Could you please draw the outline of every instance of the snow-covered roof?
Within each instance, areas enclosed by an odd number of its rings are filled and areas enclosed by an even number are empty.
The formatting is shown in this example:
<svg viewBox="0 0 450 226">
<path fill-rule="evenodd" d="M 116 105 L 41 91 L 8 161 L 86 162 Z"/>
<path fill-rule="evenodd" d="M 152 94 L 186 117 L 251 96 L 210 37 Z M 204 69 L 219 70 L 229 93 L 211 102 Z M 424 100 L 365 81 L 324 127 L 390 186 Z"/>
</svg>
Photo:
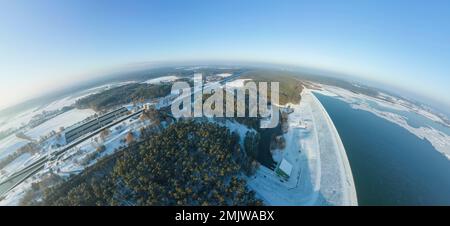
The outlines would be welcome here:
<svg viewBox="0 0 450 226">
<path fill-rule="evenodd" d="M 291 163 L 290 163 L 285 159 L 283 159 L 279 167 L 280 171 L 281 170 L 289 176 L 290 176 L 292 169 L 293 168 Z"/>
</svg>

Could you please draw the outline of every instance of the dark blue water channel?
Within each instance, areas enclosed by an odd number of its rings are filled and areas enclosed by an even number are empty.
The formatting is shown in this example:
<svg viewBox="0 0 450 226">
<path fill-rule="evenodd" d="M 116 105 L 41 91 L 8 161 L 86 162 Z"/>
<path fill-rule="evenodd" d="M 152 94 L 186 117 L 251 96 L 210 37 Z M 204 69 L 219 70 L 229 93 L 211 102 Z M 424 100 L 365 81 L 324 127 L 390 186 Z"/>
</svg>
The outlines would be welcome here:
<svg viewBox="0 0 450 226">
<path fill-rule="evenodd" d="M 347 103 L 335 98 L 319 94 L 315 94 L 328 112 L 334 123 L 340 135 L 346 149 L 353 174 L 358 197 L 359 205 L 450 205 L 450 160 L 434 149 L 430 142 L 421 139 L 399 126 L 375 115 L 366 111 L 354 109 Z M 409 116 L 409 120 L 418 125 L 424 123 Z"/>
</svg>

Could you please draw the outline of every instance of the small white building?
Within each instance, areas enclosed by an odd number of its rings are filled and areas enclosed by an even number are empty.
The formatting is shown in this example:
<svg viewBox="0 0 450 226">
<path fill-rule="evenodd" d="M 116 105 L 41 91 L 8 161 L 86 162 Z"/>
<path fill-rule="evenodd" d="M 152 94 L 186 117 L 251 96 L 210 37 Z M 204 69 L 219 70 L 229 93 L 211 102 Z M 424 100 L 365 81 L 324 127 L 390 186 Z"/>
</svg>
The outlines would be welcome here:
<svg viewBox="0 0 450 226">
<path fill-rule="evenodd" d="M 276 170 L 276 173 L 282 176 L 289 178 L 291 174 L 293 168 L 292 164 L 287 161 L 287 160 L 283 158 L 280 164 Z"/>
<path fill-rule="evenodd" d="M 149 110 L 153 104 L 151 103 L 146 103 L 144 104 L 143 105 L 143 109 L 145 110 Z"/>
</svg>

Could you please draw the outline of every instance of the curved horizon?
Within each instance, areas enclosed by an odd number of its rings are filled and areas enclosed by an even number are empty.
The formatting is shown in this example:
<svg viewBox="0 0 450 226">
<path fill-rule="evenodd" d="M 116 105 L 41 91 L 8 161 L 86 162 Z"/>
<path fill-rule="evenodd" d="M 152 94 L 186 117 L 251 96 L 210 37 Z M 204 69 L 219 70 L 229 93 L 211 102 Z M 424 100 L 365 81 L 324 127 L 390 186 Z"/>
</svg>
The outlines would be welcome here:
<svg viewBox="0 0 450 226">
<path fill-rule="evenodd" d="M 56 88 L 56 84 L 67 84 L 92 77 L 87 72 L 110 68 L 133 62 L 199 60 L 234 60 L 292 65 L 351 75 L 357 79 L 371 81 L 375 84 L 385 84 L 392 89 L 411 95 L 423 102 L 433 102 L 448 109 L 450 104 L 449 75 L 450 44 L 447 39 L 450 35 L 450 3 L 446 1 L 436 1 L 430 4 L 419 1 L 380 1 L 372 2 L 350 1 L 343 2 L 327 1 L 285 1 L 281 3 L 277 1 L 239 1 L 213 2 L 198 0 L 188 2 L 178 1 L 135 1 L 124 6 L 121 1 L 67 1 L 63 3 L 45 0 L 31 2 L 20 0 L 0 3 L 0 81 L 0 109 Z"/>
<path fill-rule="evenodd" d="M 78 87 L 86 83 L 91 82 L 96 79 L 106 79 L 111 78 L 115 75 L 119 75 L 131 71 L 150 70 L 165 67 L 190 66 L 229 66 L 252 67 L 269 68 L 273 70 L 285 70 L 287 69 L 296 73 L 305 73 L 309 75 L 334 78 L 349 82 L 356 82 L 374 88 L 391 92 L 396 95 L 408 98 L 426 104 L 443 113 L 450 115 L 450 103 L 446 103 L 426 95 L 415 93 L 411 90 L 398 87 L 382 82 L 374 80 L 361 78 L 356 75 L 352 75 L 342 72 L 304 66 L 305 65 L 294 65 L 269 62 L 265 62 L 229 60 L 199 60 L 189 61 L 153 61 L 137 62 L 119 65 L 110 68 L 98 70 L 90 73 L 86 72 L 83 76 L 75 76 L 64 82 L 64 84 L 60 84 L 45 91 L 39 91 L 28 97 L 5 106 L 0 106 L 0 112 L 4 111 L 27 102 L 54 95 L 65 90 L 65 89 Z M 440 104 L 445 106 L 443 108 L 439 106 Z M 125 76 L 123 79 L 126 80 Z"/>
</svg>

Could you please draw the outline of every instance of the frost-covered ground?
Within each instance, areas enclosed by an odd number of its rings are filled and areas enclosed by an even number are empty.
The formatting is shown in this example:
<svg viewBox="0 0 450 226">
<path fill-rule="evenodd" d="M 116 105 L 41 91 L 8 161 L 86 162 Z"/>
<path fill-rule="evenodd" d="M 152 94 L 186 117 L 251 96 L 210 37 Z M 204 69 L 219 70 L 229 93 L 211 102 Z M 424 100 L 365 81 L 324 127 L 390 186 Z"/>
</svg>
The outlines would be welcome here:
<svg viewBox="0 0 450 226">
<path fill-rule="evenodd" d="M 20 202 L 28 190 L 29 189 L 31 189 L 31 184 L 40 181 L 40 179 L 36 179 L 40 176 L 36 175 L 28 179 L 23 182 L 17 187 L 11 190 L 8 194 L 4 199 L 0 200 L 0 206 L 16 206 L 20 205 Z"/>
<path fill-rule="evenodd" d="M 178 77 L 176 76 L 162 76 L 164 77 L 160 77 L 148 80 L 142 83 L 153 84 L 158 84 L 164 82 L 172 82 L 178 79 Z"/>
<path fill-rule="evenodd" d="M 320 85 L 321 89 L 313 91 L 329 96 L 332 96 L 348 103 L 349 103 L 352 108 L 367 111 L 398 125 L 415 135 L 421 139 L 426 139 L 432 144 L 435 149 L 450 159 L 450 125 L 445 125 L 446 123 L 438 116 L 420 107 L 391 96 L 387 94 L 381 93 L 380 96 L 385 98 L 377 98 L 357 93 L 352 92 L 348 90 L 332 86 L 324 85 Z M 392 102 L 384 100 L 386 97 L 394 101 Z"/>
<path fill-rule="evenodd" d="M 28 143 L 29 141 L 16 137 L 15 133 L 1 140 L 0 141 L 0 159 L 2 159 L 5 157 L 6 157 L 11 154 L 19 148 L 22 147 Z"/>
<path fill-rule="evenodd" d="M 2 170 L 6 173 L 13 172 L 19 169 L 28 162 L 32 155 L 28 153 L 25 153 L 21 155 L 9 164 L 4 168 Z"/>
<path fill-rule="evenodd" d="M 226 87 L 234 88 L 243 87 L 246 81 L 250 81 L 252 79 L 236 79 L 234 80 L 226 83 Z"/>
<path fill-rule="evenodd" d="M 286 141 L 286 147 L 282 150 L 276 150 L 274 154 L 274 160 L 280 162 L 284 157 L 293 167 L 291 175 L 287 181 L 283 180 L 273 171 L 263 166 L 256 172 L 255 176 L 249 178 L 249 185 L 266 204 L 271 205 L 357 205 L 356 191 L 354 186 L 353 177 L 343 145 L 337 132 L 333 124 L 325 110 L 317 99 L 306 88 L 302 93 L 302 99 L 300 104 L 291 104 L 294 112 L 290 114 L 288 119 L 289 129 L 287 133 L 283 135 Z"/>
<path fill-rule="evenodd" d="M 52 131 L 59 131 L 59 128 L 62 127 L 66 128 L 95 114 L 95 111 L 91 109 L 73 109 L 68 111 L 53 118 L 30 130 L 25 133 L 33 139 L 38 140 L 42 136 L 49 134 Z"/>
<path fill-rule="evenodd" d="M 67 127 L 72 125 L 96 113 L 94 110 L 88 109 L 78 110 L 80 109 L 73 109 L 57 116 L 47 121 L 36 127 L 26 131 L 25 134 L 37 142 L 39 141 L 41 137 L 49 134 L 50 132 L 55 131 L 55 132 L 59 131 L 60 127 Z M 11 134 L 11 135 L 1 140 L 0 141 L 0 160 L 14 153 L 15 151 L 29 143 L 30 141 L 24 139 L 18 138 L 15 134 Z M 43 142 L 44 150 L 47 143 L 49 147 L 51 144 L 47 142 Z M 5 171 L 9 171 L 11 170 L 2 169 Z M 50 141 L 55 139 L 50 138 L 49 137 Z"/>
<path fill-rule="evenodd" d="M 3 118 L 3 123 L 0 127 L 0 131 L 5 131 L 11 129 L 15 129 L 25 125 L 30 121 L 33 116 L 38 114 L 40 112 L 37 112 L 37 108 L 33 108 L 22 112 L 19 112 L 16 116 Z M 0 142 L 2 142 L 1 139 Z"/>
<path fill-rule="evenodd" d="M 124 82 L 119 82 L 111 83 L 95 87 L 78 92 L 71 95 L 65 96 L 60 99 L 39 107 L 33 108 L 28 109 L 22 112 L 18 112 L 16 116 L 2 118 L 2 123 L 0 126 L 0 131 L 5 131 L 9 129 L 18 128 L 26 124 L 31 120 L 33 116 L 40 114 L 44 111 L 50 111 L 59 110 L 64 107 L 71 106 L 78 100 L 89 95 L 95 94 L 108 89 L 121 86 L 132 83 L 135 83 L 135 81 L 128 81 Z"/>
<path fill-rule="evenodd" d="M 69 96 L 59 100 L 57 100 L 39 109 L 39 112 L 46 111 L 53 111 L 58 110 L 64 108 L 62 107 L 70 106 L 76 103 L 77 100 L 82 98 L 91 94 L 91 93 L 83 95 L 79 96 Z"/>
<path fill-rule="evenodd" d="M 215 75 L 223 78 L 224 78 L 228 77 L 232 75 L 232 73 L 219 73 L 221 74 L 217 74 Z"/>
</svg>

